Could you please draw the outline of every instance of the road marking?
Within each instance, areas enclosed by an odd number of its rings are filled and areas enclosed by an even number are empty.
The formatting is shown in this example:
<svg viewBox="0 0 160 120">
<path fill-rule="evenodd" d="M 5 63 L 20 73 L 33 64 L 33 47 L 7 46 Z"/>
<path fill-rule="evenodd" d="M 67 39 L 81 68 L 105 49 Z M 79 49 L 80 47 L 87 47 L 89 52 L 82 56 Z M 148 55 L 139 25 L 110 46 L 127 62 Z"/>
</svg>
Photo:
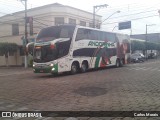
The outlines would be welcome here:
<svg viewBox="0 0 160 120">
<path fill-rule="evenodd" d="M 137 63 L 129 64 L 129 66 L 137 66 L 141 65 L 154 64 L 159 64 L 160 62 L 159 61 L 155 61 L 153 62 L 149 62 Z"/>
<path fill-rule="evenodd" d="M 145 70 L 154 71 L 160 71 L 160 68 L 156 68 L 150 67 L 146 68 L 148 67 L 134 67 L 132 68 L 126 68 L 129 70 L 142 70 L 147 71 Z"/>
<path fill-rule="evenodd" d="M 153 68 L 152 67 L 149 67 L 145 68 L 145 70 L 149 70 Z"/>
<path fill-rule="evenodd" d="M 5 107 L 10 108 L 16 106 L 12 104 L 13 105 L 8 105 Z"/>
<path fill-rule="evenodd" d="M 18 108 L 17 111 L 21 111 L 29 109 L 26 107 L 20 107 L 22 108 Z"/>
<path fill-rule="evenodd" d="M 160 69 L 158 68 L 155 68 L 153 69 L 150 70 L 153 71 Z"/>
</svg>

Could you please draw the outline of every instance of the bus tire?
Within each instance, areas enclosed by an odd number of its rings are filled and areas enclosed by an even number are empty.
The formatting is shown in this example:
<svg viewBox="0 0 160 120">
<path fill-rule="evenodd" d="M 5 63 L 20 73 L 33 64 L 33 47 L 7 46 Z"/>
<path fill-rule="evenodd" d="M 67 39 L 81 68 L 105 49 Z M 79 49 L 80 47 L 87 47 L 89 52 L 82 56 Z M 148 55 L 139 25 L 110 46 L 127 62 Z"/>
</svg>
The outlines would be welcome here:
<svg viewBox="0 0 160 120">
<path fill-rule="evenodd" d="M 57 77 L 58 75 L 58 73 L 52 73 L 50 74 L 54 77 Z"/>
<path fill-rule="evenodd" d="M 73 64 L 72 62 L 71 69 L 71 74 L 75 74 L 78 73 L 79 69 L 78 65 L 75 61 Z"/>
<path fill-rule="evenodd" d="M 122 58 L 120 61 L 120 67 L 123 67 L 124 63 L 124 60 Z"/>
<path fill-rule="evenodd" d="M 87 71 L 88 67 L 88 63 L 85 61 L 84 61 L 81 66 L 81 72 L 83 73 Z"/>
<path fill-rule="evenodd" d="M 115 65 L 117 68 L 120 67 L 120 60 L 118 58 L 116 61 L 116 65 Z"/>
</svg>

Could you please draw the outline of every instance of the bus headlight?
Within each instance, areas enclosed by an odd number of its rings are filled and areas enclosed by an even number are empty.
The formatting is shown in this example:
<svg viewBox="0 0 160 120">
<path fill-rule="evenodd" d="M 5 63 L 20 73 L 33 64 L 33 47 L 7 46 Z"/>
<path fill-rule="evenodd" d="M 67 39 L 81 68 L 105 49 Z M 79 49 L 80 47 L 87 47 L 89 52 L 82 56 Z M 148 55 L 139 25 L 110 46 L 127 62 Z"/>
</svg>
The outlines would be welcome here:
<svg viewBox="0 0 160 120">
<path fill-rule="evenodd" d="M 55 64 L 50 64 L 51 67 L 55 66 L 53 65 Z"/>
<path fill-rule="evenodd" d="M 52 68 L 52 71 L 56 70 L 54 69 L 56 68 Z"/>
<path fill-rule="evenodd" d="M 35 64 L 33 64 L 33 67 L 35 67 Z"/>
</svg>

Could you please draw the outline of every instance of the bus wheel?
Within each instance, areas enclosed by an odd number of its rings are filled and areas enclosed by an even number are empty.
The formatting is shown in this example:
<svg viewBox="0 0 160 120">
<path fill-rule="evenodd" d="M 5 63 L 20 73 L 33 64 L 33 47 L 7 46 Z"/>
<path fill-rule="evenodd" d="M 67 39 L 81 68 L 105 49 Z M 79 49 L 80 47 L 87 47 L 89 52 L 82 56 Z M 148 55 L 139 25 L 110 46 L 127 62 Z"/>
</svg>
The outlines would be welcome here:
<svg viewBox="0 0 160 120">
<path fill-rule="evenodd" d="M 124 63 L 123 59 L 121 59 L 120 62 L 120 67 L 123 67 Z"/>
<path fill-rule="evenodd" d="M 81 68 L 81 72 L 86 72 L 88 68 L 88 66 L 87 62 L 83 62 Z"/>
<path fill-rule="evenodd" d="M 78 68 L 79 70 L 78 65 L 79 64 L 73 63 L 71 67 L 71 74 L 75 74 L 78 73 Z"/>
<path fill-rule="evenodd" d="M 120 67 L 120 60 L 118 58 L 116 61 L 116 67 Z"/>
<path fill-rule="evenodd" d="M 58 75 L 58 73 L 51 73 L 53 77 L 57 77 Z"/>
</svg>

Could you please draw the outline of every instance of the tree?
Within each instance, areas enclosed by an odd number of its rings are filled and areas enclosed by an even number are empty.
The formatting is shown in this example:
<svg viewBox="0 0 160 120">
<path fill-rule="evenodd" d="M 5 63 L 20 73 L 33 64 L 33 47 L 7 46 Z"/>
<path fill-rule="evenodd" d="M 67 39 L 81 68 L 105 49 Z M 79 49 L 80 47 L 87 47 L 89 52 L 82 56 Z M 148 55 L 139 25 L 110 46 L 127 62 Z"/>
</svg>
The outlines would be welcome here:
<svg viewBox="0 0 160 120">
<path fill-rule="evenodd" d="M 6 66 L 10 65 L 8 63 L 8 57 L 9 53 L 15 53 L 17 51 L 18 47 L 19 46 L 15 43 L 10 43 L 4 42 L 6 43 L 0 43 L 0 53 L 1 55 L 5 55 L 6 65 Z"/>
<path fill-rule="evenodd" d="M 133 52 L 137 50 L 140 50 L 144 51 L 145 49 L 145 42 L 139 41 L 131 41 L 131 48 Z"/>
</svg>

